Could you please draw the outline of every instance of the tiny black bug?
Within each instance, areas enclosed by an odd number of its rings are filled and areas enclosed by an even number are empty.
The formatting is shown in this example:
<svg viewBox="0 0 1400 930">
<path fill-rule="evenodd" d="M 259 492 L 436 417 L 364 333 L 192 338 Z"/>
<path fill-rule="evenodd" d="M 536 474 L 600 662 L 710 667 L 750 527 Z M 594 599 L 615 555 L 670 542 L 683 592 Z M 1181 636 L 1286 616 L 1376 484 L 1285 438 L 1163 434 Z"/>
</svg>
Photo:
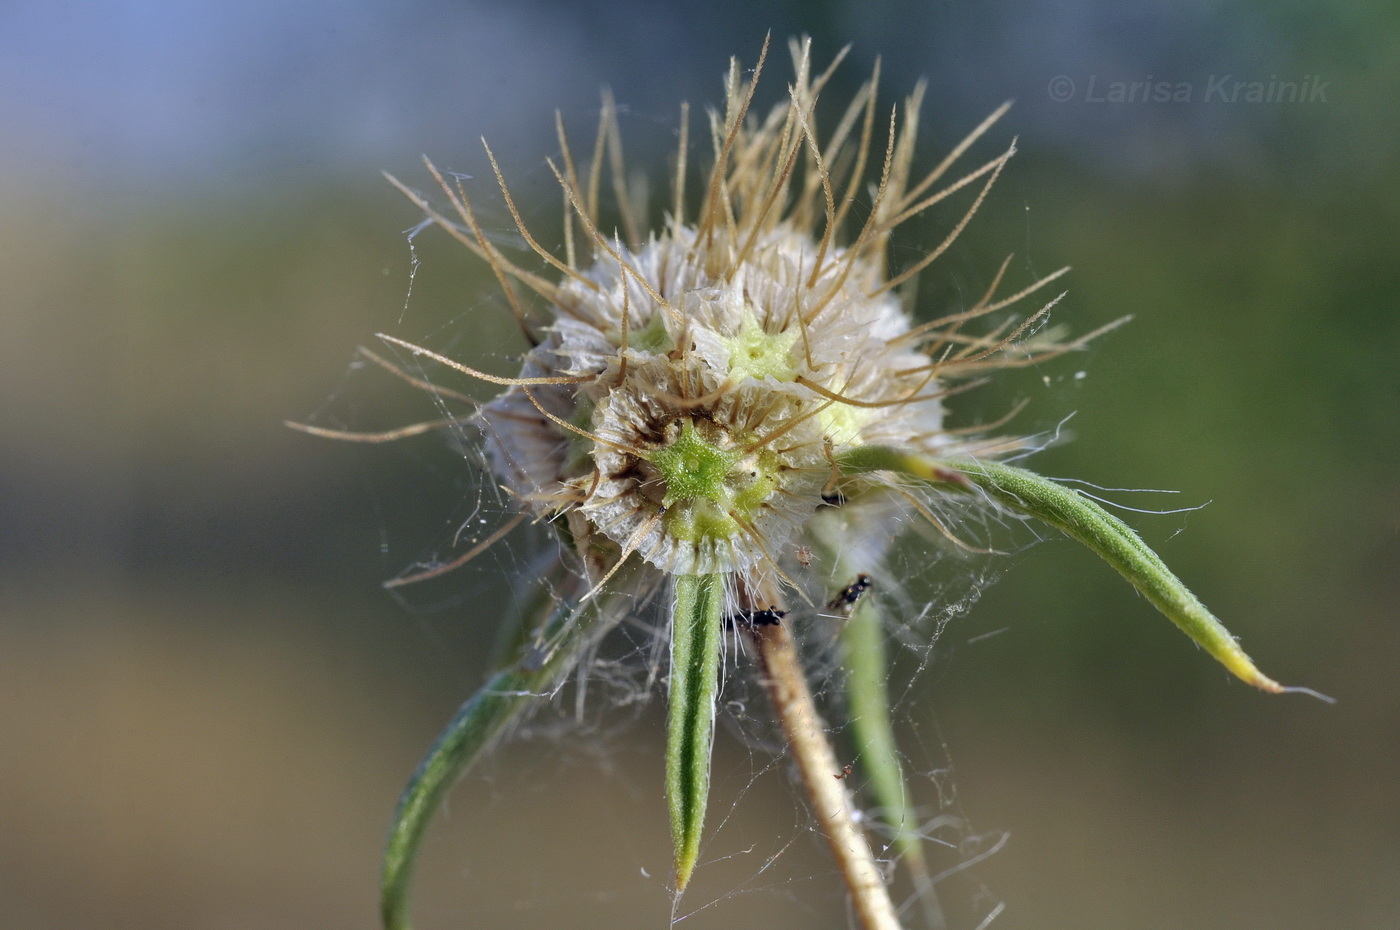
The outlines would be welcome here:
<svg viewBox="0 0 1400 930">
<path fill-rule="evenodd" d="M 833 610 L 849 608 L 853 606 L 867 590 L 873 586 L 873 580 L 869 575 L 862 573 L 857 576 L 855 580 L 840 591 L 826 606 Z"/>
<path fill-rule="evenodd" d="M 760 609 L 762 610 L 747 611 L 725 617 L 726 626 L 742 625 L 749 628 L 775 625 L 779 625 L 788 612 L 774 609 Z"/>
</svg>

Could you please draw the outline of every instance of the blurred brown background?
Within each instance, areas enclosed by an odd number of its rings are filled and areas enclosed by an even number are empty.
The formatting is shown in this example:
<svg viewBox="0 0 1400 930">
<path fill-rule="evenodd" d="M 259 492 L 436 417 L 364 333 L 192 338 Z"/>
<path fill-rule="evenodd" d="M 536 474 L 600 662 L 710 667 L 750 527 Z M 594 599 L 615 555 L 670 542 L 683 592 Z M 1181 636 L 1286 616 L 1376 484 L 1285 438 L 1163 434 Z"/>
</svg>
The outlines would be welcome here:
<svg viewBox="0 0 1400 930">
<path fill-rule="evenodd" d="M 1083 332 L 1129 311 L 1137 319 L 1094 347 L 968 400 L 966 416 L 993 416 L 1021 396 L 1035 400 L 1022 427 L 1049 428 L 1071 411 L 1074 440 L 1037 456 L 1036 468 L 1112 486 L 1173 488 L 1203 511 L 1131 519 L 1275 676 L 1338 696 L 1338 705 L 1258 695 L 1226 677 L 1089 555 L 1060 540 L 1017 550 L 978 605 L 948 628 L 900 708 L 922 803 L 956 812 L 971 845 L 1007 842 L 944 887 L 953 925 L 971 927 L 1002 903 L 994 928 L 1400 928 L 1400 689 L 1396 677 L 1400 500 L 1396 241 L 1400 241 L 1395 102 L 1400 46 L 1389 5 L 1110 4 L 724 3 L 682 8 L 630 2 L 243 4 L 205 9 L 157 0 L 62 7 L 25 0 L 0 7 L 0 679 L 0 926 L 8 928 L 373 928 L 380 847 L 397 792 L 440 725 L 479 682 L 502 572 L 525 557 L 500 554 L 401 602 L 378 585 L 445 540 L 471 509 L 477 473 L 440 440 L 361 448 L 314 441 L 280 426 L 288 416 L 381 429 L 433 413 L 420 395 L 346 365 L 376 330 L 483 348 L 510 336 L 487 274 L 436 235 L 415 238 L 420 263 L 406 307 L 414 210 L 378 178 L 382 168 L 424 185 L 419 153 L 472 175 L 497 233 L 511 237 L 475 140 L 488 135 L 532 217 L 558 210 L 542 158 L 553 153 L 552 109 L 587 134 L 605 82 L 624 104 L 633 164 L 659 173 L 679 99 L 714 104 L 728 55 L 752 62 L 764 32 L 815 35 L 819 60 L 856 43 L 830 95 L 844 96 L 883 54 L 886 101 L 927 76 L 925 164 L 1005 98 L 1018 98 L 997 139 L 1019 134 L 1021 151 L 966 239 L 924 278 L 926 310 L 975 298 L 1008 250 L 1016 281 L 1074 264 L 1057 320 Z M 420 927 L 663 927 L 670 909 L 656 701 L 576 731 L 549 721 L 464 782 L 429 840 L 420 888 Z M 832 872 L 777 764 L 721 732 L 710 859 L 681 907 L 694 927 L 846 927 Z M 1203 99 L 1218 78 L 1327 82 L 1320 100 L 1290 105 Z M 1187 83 L 1191 102 L 1095 102 L 1114 81 Z M 778 100 L 787 65 L 777 57 L 767 100 Z"/>
</svg>

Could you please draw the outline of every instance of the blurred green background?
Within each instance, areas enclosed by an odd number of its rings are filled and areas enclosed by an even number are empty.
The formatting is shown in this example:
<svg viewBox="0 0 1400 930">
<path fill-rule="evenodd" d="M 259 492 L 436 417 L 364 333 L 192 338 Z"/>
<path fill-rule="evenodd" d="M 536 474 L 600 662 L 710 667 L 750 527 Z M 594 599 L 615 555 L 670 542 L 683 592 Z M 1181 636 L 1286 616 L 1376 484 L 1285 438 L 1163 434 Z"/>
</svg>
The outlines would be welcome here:
<svg viewBox="0 0 1400 930">
<path fill-rule="evenodd" d="M 0 749 L 0 925 L 9 928 L 373 928 L 380 847 L 397 792 L 440 725 L 480 681 L 503 569 L 518 570 L 528 554 L 517 547 L 396 601 L 378 583 L 440 548 L 475 505 L 477 472 L 440 439 L 367 447 L 320 442 L 281 427 L 284 417 L 376 430 L 433 415 L 427 400 L 391 379 L 348 367 L 354 348 L 384 330 L 508 366 L 510 331 L 488 275 L 440 235 L 419 236 L 410 300 L 412 207 L 379 179 L 381 168 L 424 186 L 419 153 L 471 175 L 495 233 L 511 236 L 475 140 L 486 134 L 541 225 L 559 208 L 546 171 L 555 107 L 584 138 L 606 83 L 624 105 L 633 165 L 660 175 L 679 100 L 716 104 L 728 55 L 753 62 L 764 32 L 814 35 L 819 61 L 855 43 L 829 96 L 844 97 L 882 54 L 886 101 L 927 76 L 922 162 L 927 165 L 1004 98 L 1018 101 L 989 146 L 1019 134 L 1020 152 L 966 238 L 924 277 L 924 311 L 974 300 L 1008 251 L 1013 284 L 1073 264 L 1056 320 L 1081 333 L 1128 312 L 1137 318 L 1090 349 L 968 399 L 964 415 L 993 417 L 1020 397 L 1034 400 L 1019 427 L 1049 429 L 1071 411 L 1073 439 L 1035 457 L 1037 469 L 1116 487 L 1173 488 L 1199 511 L 1131 520 L 1275 677 L 1336 695 L 1338 705 L 1255 694 L 1220 671 L 1089 554 L 1053 539 L 1000 561 L 1001 580 L 946 630 L 900 707 L 921 803 L 959 816 L 965 854 L 1006 841 L 943 888 L 955 926 L 972 927 L 1002 903 L 994 928 L 1400 928 L 1400 624 L 1398 286 L 1400 41 L 1389 5 L 938 3 L 453 3 L 47 4 L 24 0 L 0 7 Z M 571 729 L 552 717 L 463 783 L 429 841 L 420 888 L 421 927 L 663 927 L 670 911 L 657 701 Z M 830 868 L 777 764 L 722 731 L 707 864 L 681 907 L 689 927 L 848 926 Z M 1204 98 L 1219 76 L 1325 84 L 1319 98 L 1289 105 Z M 1186 83 L 1190 102 L 1097 102 L 1111 82 Z M 934 242 L 948 215 L 904 241 L 907 249 Z M 765 100 L 778 100 L 788 65 L 777 56 Z"/>
</svg>

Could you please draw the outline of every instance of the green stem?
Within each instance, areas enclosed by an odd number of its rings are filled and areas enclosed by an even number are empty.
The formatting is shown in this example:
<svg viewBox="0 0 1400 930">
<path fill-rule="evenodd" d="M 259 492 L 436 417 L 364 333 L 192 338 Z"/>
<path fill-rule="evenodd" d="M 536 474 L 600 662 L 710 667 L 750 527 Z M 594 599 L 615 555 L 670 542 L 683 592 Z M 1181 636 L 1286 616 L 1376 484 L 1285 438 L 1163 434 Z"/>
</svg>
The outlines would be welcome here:
<svg viewBox="0 0 1400 930">
<path fill-rule="evenodd" d="M 675 583 L 675 603 L 672 625 L 665 782 L 674 845 L 677 892 L 685 890 L 697 860 L 709 788 L 715 707 L 719 683 L 719 659 L 723 626 L 724 574 L 676 576 Z"/>
<path fill-rule="evenodd" d="M 447 792 L 464 773 L 524 711 L 552 690 L 608 626 L 600 620 L 613 614 L 606 605 L 595 600 L 584 606 L 567 603 L 556 604 L 536 641 L 543 645 L 526 651 L 516 662 L 498 672 L 459 709 L 420 764 L 400 798 L 385 851 L 381 887 L 381 914 L 385 930 L 410 930 L 409 900 L 414 867 L 424 834 Z"/>
<path fill-rule="evenodd" d="M 947 493 L 970 495 L 980 492 L 1010 510 L 1043 520 L 1091 549 L 1112 566 L 1169 619 L 1240 679 L 1271 694 L 1294 690 L 1317 694 L 1306 689 L 1285 687 L 1260 672 L 1228 631 L 1127 525 L 1080 492 L 1026 470 L 994 462 L 942 461 L 911 451 L 871 446 L 849 450 L 837 459 L 847 475 L 883 471 L 915 477 Z"/>
</svg>

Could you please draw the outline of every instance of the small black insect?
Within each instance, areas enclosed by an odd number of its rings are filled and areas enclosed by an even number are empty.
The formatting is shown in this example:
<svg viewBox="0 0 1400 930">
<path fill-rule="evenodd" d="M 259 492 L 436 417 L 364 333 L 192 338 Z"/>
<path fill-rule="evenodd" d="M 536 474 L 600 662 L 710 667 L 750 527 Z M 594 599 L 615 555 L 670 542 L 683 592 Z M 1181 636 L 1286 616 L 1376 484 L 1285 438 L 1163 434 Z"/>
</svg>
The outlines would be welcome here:
<svg viewBox="0 0 1400 930">
<path fill-rule="evenodd" d="M 725 624 L 729 626 L 740 625 L 750 628 L 778 625 L 786 615 L 786 611 L 771 609 L 763 609 L 761 610 L 747 611 L 725 617 Z"/>
<path fill-rule="evenodd" d="M 828 609 L 834 610 L 850 608 L 858 601 L 863 594 L 873 586 L 874 582 L 870 576 L 863 573 L 843 589 L 826 605 Z"/>
</svg>

